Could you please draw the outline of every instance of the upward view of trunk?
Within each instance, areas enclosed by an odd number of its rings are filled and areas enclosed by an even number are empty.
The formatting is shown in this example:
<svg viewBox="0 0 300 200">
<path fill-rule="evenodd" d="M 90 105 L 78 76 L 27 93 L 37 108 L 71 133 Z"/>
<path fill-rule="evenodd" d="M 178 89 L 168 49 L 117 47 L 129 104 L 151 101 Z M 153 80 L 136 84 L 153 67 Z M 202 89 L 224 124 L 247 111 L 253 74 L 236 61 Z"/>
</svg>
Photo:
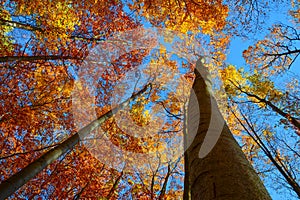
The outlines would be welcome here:
<svg viewBox="0 0 300 200">
<path fill-rule="evenodd" d="M 98 127 L 109 118 L 113 116 L 118 110 L 122 109 L 127 106 L 130 101 L 131 100 L 145 92 L 150 86 L 148 83 L 143 89 L 135 93 L 129 98 L 125 101 L 121 103 L 116 107 L 104 114 L 87 125 L 81 129 L 75 134 L 67 139 L 63 142 L 44 154 L 40 157 L 28 165 L 20 171 L 7 179 L 0 184 L 0 200 L 7 198 L 11 195 L 32 178 L 34 177 L 46 167 L 68 151 L 72 149 L 80 140 L 90 134 L 94 129 Z"/>
<path fill-rule="evenodd" d="M 193 89 L 197 98 L 200 114 L 200 118 L 197 132 L 186 152 L 187 162 L 186 166 L 189 173 L 188 181 L 184 181 L 189 186 L 185 186 L 185 188 L 190 188 L 190 191 L 185 191 L 185 200 L 203 200 L 267 200 L 271 199 L 261 180 L 243 153 L 240 147 L 234 138 L 228 127 L 225 123 L 219 134 L 220 135 L 216 143 L 212 149 L 207 155 L 202 158 L 199 157 L 199 153 L 201 146 L 205 140 L 206 134 L 214 134 L 218 135 L 218 133 L 214 133 L 214 126 L 214 121 L 211 121 L 212 117 L 212 114 L 219 119 L 223 120 L 222 116 L 218 109 L 212 109 L 213 107 L 218 108 L 214 98 L 211 98 L 211 94 L 208 82 L 209 78 L 203 76 L 205 69 L 201 61 L 197 61 L 197 66 L 195 70 L 196 78 L 193 85 Z M 188 111 L 191 110 L 193 105 L 189 105 Z M 212 131 L 208 131 L 210 127 L 212 127 Z"/>
<path fill-rule="evenodd" d="M 78 142 L 92 131 L 101 124 L 107 119 L 113 115 L 113 111 L 111 111 L 103 115 L 86 126 L 80 130 L 75 134 L 63 142 L 44 154 L 40 157 L 28 165 L 20 171 L 7 179 L 0 184 L 0 200 L 7 198 L 15 192 L 22 186 L 32 178 L 34 177 L 50 164 L 68 151 L 72 149 Z"/>
</svg>

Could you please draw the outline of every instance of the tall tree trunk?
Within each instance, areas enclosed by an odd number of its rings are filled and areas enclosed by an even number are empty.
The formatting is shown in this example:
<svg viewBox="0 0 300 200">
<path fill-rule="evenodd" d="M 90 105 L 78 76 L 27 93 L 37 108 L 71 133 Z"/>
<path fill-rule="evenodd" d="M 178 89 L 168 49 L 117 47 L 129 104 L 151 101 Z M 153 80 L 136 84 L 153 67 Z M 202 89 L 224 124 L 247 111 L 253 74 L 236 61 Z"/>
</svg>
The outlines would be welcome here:
<svg viewBox="0 0 300 200">
<path fill-rule="evenodd" d="M 93 121 L 81 129 L 75 134 L 63 142 L 47 152 L 37 159 L 28 165 L 20 171 L 7 179 L 0 184 L 0 200 L 7 198 L 32 178 L 34 177 L 45 168 L 54 161 L 69 150 L 73 148 L 81 139 L 86 137 L 89 133 L 99 126 L 109 118 L 113 116 L 118 110 L 122 109 L 128 105 L 131 100 L 143 93 L 149 88 L 151 84 L 147 84 L 143 89 L 135 93 L 128 99 L 120 104 L 116 107 Z"/>
<path fill-rule="evenodd" d="M 193 200 L 259 200 L 270 200 L 271 198 L 257 174 L 246 158 L 237 142 L 234 138 L 225 122 L 221 132 L 217 133 L 217 127 L 214 131 L 214 126 L 215 121 L 211 121 L 213 115 L 219 119 L 224 120 L 217 107 L 215 99 L 211 96 L 209 78 L 209 77 L 204 74 L 208 74 L 199 58 L 195 72 L 196 78 L 193 85 L 193 89 L 196 95 L 200 112 L 200 119 L 197 132 L 186 152 L 189 175 L 188 180 L 191 191 L 191 197 L 187 197 Z M 211 134 L 220 135 L 211 151 L 208 151 L 206 155 L 199 157 L 199 152 L 202 145 L 207 141 L 206 134 Z M 192 111 L 194 105 L 190 99 L 188 111 Z M 211 135 L 208 135 L 208 138 L 215 138 Z M 193 137 L 189 133 L 187 137 Z M 189 123 L 187 128 L 190 128 Z"/>
<path fill-rule="evenodd" d="M 72 56 L 53 55 L 46 55 L 44 56 L 8 56 L 0 57 L 0 63 L 4 62 L 17 61 L 35 61 L 42 60 L 46 61 L 51 60 L 82 60 L 82 58 L 80 58 Z"/>
</svg>

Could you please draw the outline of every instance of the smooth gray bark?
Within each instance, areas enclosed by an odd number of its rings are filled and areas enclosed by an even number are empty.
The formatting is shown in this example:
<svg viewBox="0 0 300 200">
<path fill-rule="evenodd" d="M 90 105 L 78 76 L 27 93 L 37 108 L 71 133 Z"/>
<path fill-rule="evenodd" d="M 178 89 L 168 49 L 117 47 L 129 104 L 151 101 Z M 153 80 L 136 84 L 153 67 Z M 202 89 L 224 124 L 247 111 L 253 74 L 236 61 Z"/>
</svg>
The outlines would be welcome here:
<svg viewBox="0 0 300 200">
<path fill-rule="evenodd" d="M 211 109 L 218 104 L 211 95 L 209 85 L 209 77 L 204 77 L 207 72 L 199 74 L 201 73 L 197 70 L 206 70 L 202 63 L 198 61 L 197 66 L 195 70 L 196 78 L 193 85 L 193 89 L 197 97 L 200 113 L 200 119 L 197 132 L 186 152 L 189 175 L 188 179 L 191 196 L 189 197 L 193 200 L 267 200 L 272 200 L 259 177 L 251 165 L 246 158 L 225 122 L 218 139 L 211 151 L 203 158 L 199 158 L 199 152 L 207 133 L 208 134 L 215 134 L 209 132 L 210 125 L 213 115 L 218 118 L 224 120 L 218 109 Z"/>
<path fill-rule="evenodd" d="M 34 177 L 45 168 L 54 161 L 69 150 L 73 148 L 81 139 L 86 137 L 89 133 L 99 126 L 109 118 L 113 116 L 117 111 L 127 106 L 130 101 L 131 100 L 146 91 L 150 87 L 150 83 L 141 90 L 139 92 L 135 93 L 128 99 L 116 107 L 105 114 L 96 119 L 86 126 L 81 129 L 75 134 L 63 142 L 44 154 L 40 157 L 28 165 L 20 171 L 7 179 L 0 184 L 0 200 L 7 198 L 11 195 L 32 178 Z"/>
</svg>

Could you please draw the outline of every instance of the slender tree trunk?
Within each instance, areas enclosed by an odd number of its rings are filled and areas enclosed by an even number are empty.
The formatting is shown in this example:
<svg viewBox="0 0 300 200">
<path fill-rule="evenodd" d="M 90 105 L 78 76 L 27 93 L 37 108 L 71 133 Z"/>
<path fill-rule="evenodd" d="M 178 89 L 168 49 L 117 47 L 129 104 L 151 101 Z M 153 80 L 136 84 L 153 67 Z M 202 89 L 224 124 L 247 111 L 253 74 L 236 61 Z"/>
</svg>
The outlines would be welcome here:
<svg viewBox="0 0 300 200">
<path fill-rule="evenodd" d="M 110 191 L 109 192 L 109 193 L 106 198 L 108 200 L 110 200 L 113 195 L 113 194 L 115 191 L 123 175 L 123 171 L 122 171 L 115 181 Z"/>
<path fill-rule="evenodd" d="M 20 171 L 7 179 L 0 184 L 0 200 L 7 198 L 32 178 L 34 177 L 45 168 L 54 161 L 69 150 L 73 148 L 81 139 L 86 137 L 89 133 L 99 126 L 109 118 L 113 116 L 117 111 L 127 106 L 130 101 L 134 98 L 145 92 L 150 86 L 148 83 L 141 91 L 135 93 L 128 99 L 115 108 L 91 122 L 91 123 L 81 129 L 75 134 L 63 142 L 44 154 L 40 157 L 28 165 Z"/>
<path fill-rule="evenodd" d="M 210 131 L 209 131 L 212 114 L 212 110 L 217 110 L 219 112 L 213 114 L 224 121 L 221 114 L 218 109 L 212 109 L 213 106 L 217 106 L 215 99 L 211 97 L 208 77 L 203 77 L 203 72 L 205 69 L 202 63 L 198 61 L 195 71 L 196 77 L 193 88 L 197 97 L 200 113 L 200 120 L 197 133 L 193 139 L 189 147 L 186 152 L 188 159 L 189 179 L 189 183 L 191 190 L 191 199 L 196 200 L 267 200 L 271 199 L 262 182 L 246 158 L 238 144 L 235 140 L 227 125 L 225 124 L 216 144 L 206 156 L 202 158 L 199 157 L 200 148 L 203 143 L 206 134 L 216 134 Z M 189 110 L 191 109 L 189 104 Z M 214 122 L 212 121 L 212 126 Z"/>
<path fill-rule="evenodd" d="M 43 61 L 52 60 L 80 60 L 83 58 L 79 58 L 71 56 L 52 55 L 50 55 L 44 56 L 40 55 L 42 56 L 8 56 L 0 57 L 0 63 L 2 62 L 19 61 L 32 61 L 45 60 Z"/>
<path fill-rule="evenodd" d="M 0 200 L 7 198 L 32 178 L 34 177 L 45 168 L 50 164 L 75 146 L 80 140 L 80 139 L 87 135 L 93 130 L 106 120 L 106 119 L 112 115 L 112 110 L 106 114 L 102 116 L 88 125 L 66 140 L 54 148 L 47 152 L 37 159 L 28 165 L 20 171 L 9 178 L 0 184 Z"/>
<path fill-rule="evenodd" d="M 239 118 L 234 114 L 236 118 L 246 131 L 248 134 L 256 143 L 262 150 L 265 154 L 270 160 L 277 169 L 282 175 L 286 181 L 292 188 L 299 198 L 300 200 L 300 185 L 295 181 L 297 180 L 293 177 L 293 173 L 288 169 L 285 166 L 281 161 L 280 159 L 276 159 L 271 152 L 260 138 L 258 134 L 255 130 L 254 128 L 249 122 L 246 117 L 242 114 L 243 118 L 246 122 L 246 123 L 250 128 L 251 132 L 252 130 L 253 136 L 250 132 L 245 126 Z"/>
<path fill-rule="evenodd" d="M 4 19 L 0 19 L 0 25 L 10 26 L 11 27 L 18 28 L 30 31 L 41 31 L 42 33 L 43 29 L 42 28 L 33 26 L 32 25 L 19 22 L 15 21 L 6 20 Z"/>
<path fill-rule="evenodd" d="M 250 97 L 254 97 L 256 99 L 261 103 L 265 103 L 268 106 L 275 112 L 285 118 L 290 122 L 291 122 L 294 127 L 295 125 L 295 128 L 299 129 L 300 132 L 300 121 L 298 119 L 294 117 L 289 115 L 289 113 L 285 112 L 270 101 L 264 98 L 260 98 L 260 97 L 256 95 L 243 90 L 240 86 L 238 86 L 235 84 L 233 84 L 238 90 Z"/>
<path fill-rule="evenodd" d="M 168 168 L 166 176 L 164 180 L 164 182 L 162 188 L 160 192 L 160 194 L 158 198 L 158 200 L 162 200 L 166 197 L 164 197 L 166 193 L 167 189 L 167 185 L 172 172 L 170 171 L 172 171 L 170 165 L 171 164 L 168 164 Z"/>
</svg>

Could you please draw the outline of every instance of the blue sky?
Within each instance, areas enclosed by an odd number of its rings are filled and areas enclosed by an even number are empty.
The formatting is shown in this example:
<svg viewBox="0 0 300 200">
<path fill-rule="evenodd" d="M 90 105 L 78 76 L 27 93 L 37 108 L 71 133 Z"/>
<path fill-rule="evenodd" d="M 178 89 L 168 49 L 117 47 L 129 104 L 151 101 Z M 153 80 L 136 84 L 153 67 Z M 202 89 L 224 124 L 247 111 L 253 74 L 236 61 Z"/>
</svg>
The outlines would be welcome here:
<svg viewBox="0 0 300 200">
<path fill-rule="evenodd" d="M 251 39 L 251 35 L 247 41 L 241 38 L 237 37 L 232 38 L 229 49 L 229 53 L 227 59 L 227 64 L 232 64 L 238 67 L 242 67 L 249 68 L 245 62 L 242 56 L 242 52 L 250 46 L 255 44 L 255 39 L 252 38 L 260 39 L 264 38 L 268 32 L 267 27 L 271 27 L 272 24 L 276 24 L 281 23 L 290 25 L 295 26 L 289 19 L 287 14 L 289 7 L 284 6 L 280 7 L 273 8 L 270 13 L 270 17 L 266 19 L 265 23 L 266 27 L 265 27 L 264 31 L 255 33 Z M 265 179 L 267 188 L 273 200 L 283 200 L 288 199 L 290 200 L 299 199 L 291 196 L 289 192 L 285 189 L 280 190 L 276 190 L 268 186 L 274 184 Z M 300 75 L 298 67 L 300 63 L 300 59 L 298 58 L 289 71 L 295 74 Z M 278 83 L 282 85 L 282 82 Z M 275 84 L 276 86 L 276 81 Z"/>
<path fill-rule="evenodd" d="M 243 50 L 247 49 L 249 45 L 254 44 L 253 41 L 245 41 L 240 38 L 232 38 L 231 45 L 230 43 L 228 58 L 227 60 L 228 64 L 232 64 L 240 67 L 245 66 L 246 66 L 243 57 L 242 59 L 242 54 Z M 275 22 L 281 22 L 288 23 L 287 19 L 286 18 L 286 13 L 282 12 L 279 12 L 280 9 L 277 10 L 273 10 L 270 14 L 271 16 L 266 23 L 267 25 L 271 25 Z M 283 195 L 278 194 L 277 191 L 273 190 L 272 188 L 268 188 L 268 190 L 271 194 L 274 200 L 281 199 L 286 199 L 286 197 L 283 193 Z M 22 38 L 24 34 L 29 34 L 24 31 L 24 33 L 19 30 L 16 30 L 19 32 L 15 33 L 16 32 L 12 33 L 15 37 L 18 33 L 18 37 Z M 265 35 L 266 31 L 262 33 L 256 33 L 255 37 L 258 38 L 262 39 Z M 280 8 L 286 11 L 288 9 L 285 7 Z M 295 67 L 291 69 L 296 72 Z M 292 199 L 289 195 L 289 199 L 290 199 L 292 200 Z M 20 40 L 25 42 L 27 42 L 24 40 Z"/>
</svg>

